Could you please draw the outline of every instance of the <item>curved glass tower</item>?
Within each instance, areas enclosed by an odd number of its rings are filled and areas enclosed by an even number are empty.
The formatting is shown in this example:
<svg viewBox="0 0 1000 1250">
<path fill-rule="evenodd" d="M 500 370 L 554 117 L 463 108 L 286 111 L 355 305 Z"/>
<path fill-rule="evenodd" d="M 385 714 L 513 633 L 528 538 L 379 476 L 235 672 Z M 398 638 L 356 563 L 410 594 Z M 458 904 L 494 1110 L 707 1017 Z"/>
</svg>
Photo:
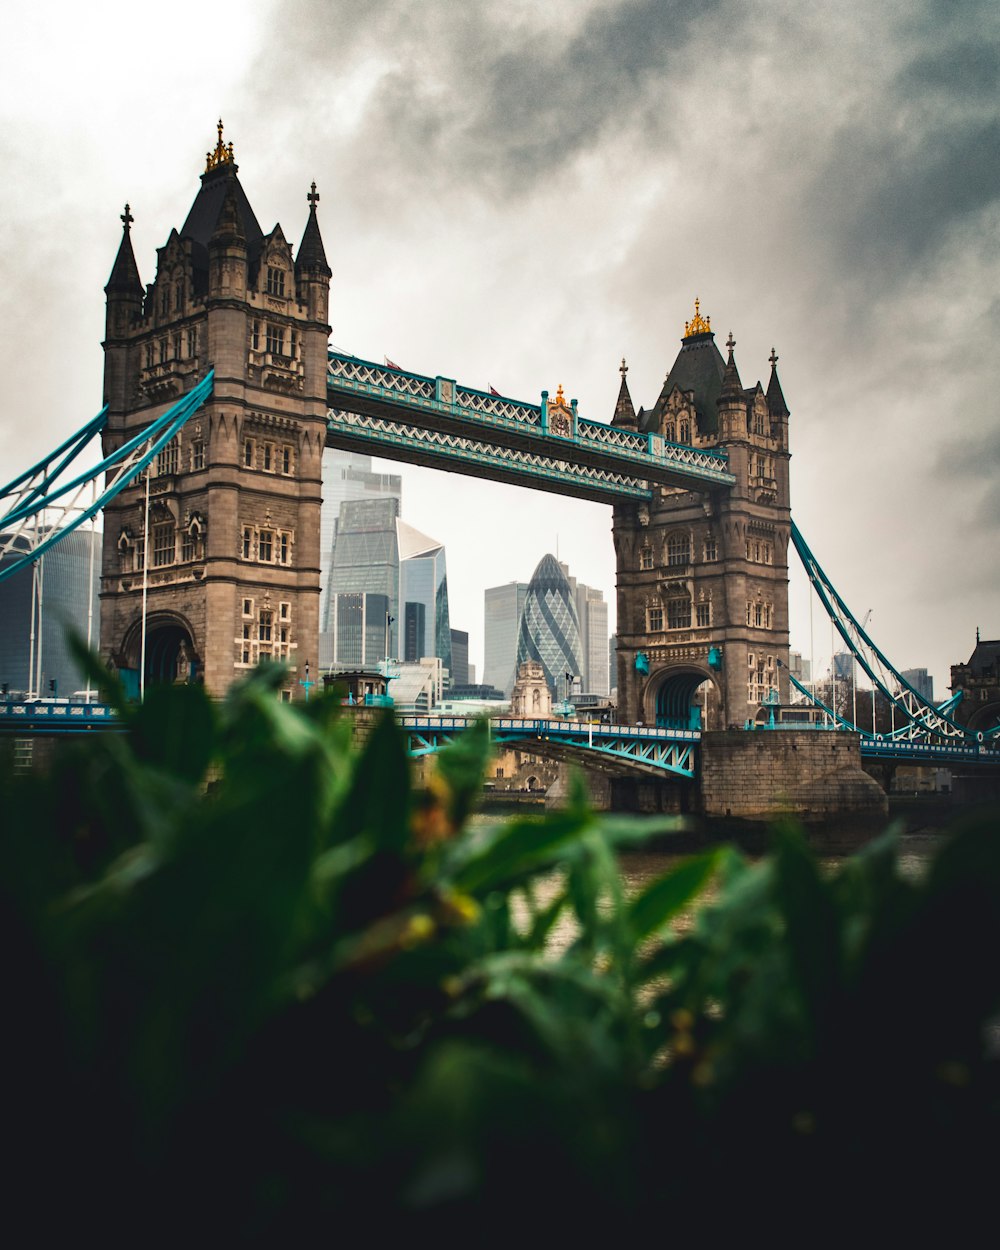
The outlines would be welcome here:
<svg viewBox="0 0 1000 1250">
<path fill-rule="evenodd" d="M 543 667 L 547 683 L 555 698 L 560 699 L 568 695 L 571 683 L 567 679 L 567 673 L 577 680 L 584 671 L 577 607 L 566 573 L 553 555 L 547 554 L 540 561 L 533 574 L 526 593 L 518 636 L 517 665 L 530 660 L 539 662 Z"/>
</svg>

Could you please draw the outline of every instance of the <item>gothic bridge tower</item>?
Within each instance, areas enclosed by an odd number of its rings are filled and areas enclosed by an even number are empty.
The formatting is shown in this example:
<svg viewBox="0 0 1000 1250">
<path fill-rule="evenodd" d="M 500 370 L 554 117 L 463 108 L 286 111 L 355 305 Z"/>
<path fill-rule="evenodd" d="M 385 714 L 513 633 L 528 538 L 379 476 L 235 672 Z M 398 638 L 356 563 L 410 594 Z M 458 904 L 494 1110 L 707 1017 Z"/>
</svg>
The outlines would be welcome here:
<svg viewBox="0 0 1000 1250">
<path fill-rule="evenodd" d="M 131 214 L 126 204 L 123 236 L 107 287 L 104 394 L 110 411 L 103 441 L 106 454 L 149 424 L 214 367 L 214 392 L 151 466 L 148 509 L 145 477 L 121 493 L 105 510 L 101 600 L 101 650 L 134 690 L 144 658 L 146 680 L 202 680 L 215 695 L 264 657 L 284 660 L 295 673 L 318 656 L 321 460 L 325 440 L 329 285 L 331 276 L 317 221 L 317 195 L 313 184 L 305 230 L 295 256 L 279 225 L 265 236 L 237 176 L 232 143 L 222 143 L 222 123 L 185 223 L 158 250 L 156 279 L 143 290 L 130 239 Z M 291 675 L 285 697 L 301 688 Z"/>
<path fill-rule="evenodd" d="M 618 708 L 624 722 L 721 729 L 755 719 L 766 700 L 788 701 L 788 644 L 787 549 L 790 529 L 788 412 L 776 371 L 777 357 L 772 350 L 769 386 L 742 387 L 730 334 L 724 360 L 696 299 L 694 320 L 686 323 L 680 349 L 652 410 L 635 412 L 622 368 L 622 381 L 613 423 L 685 445 L 726 450 L 736 486 L 711 490 L 657 489 L 651 506 L 623 504 L 614 507 L 618 605 Z"/>
</svg>

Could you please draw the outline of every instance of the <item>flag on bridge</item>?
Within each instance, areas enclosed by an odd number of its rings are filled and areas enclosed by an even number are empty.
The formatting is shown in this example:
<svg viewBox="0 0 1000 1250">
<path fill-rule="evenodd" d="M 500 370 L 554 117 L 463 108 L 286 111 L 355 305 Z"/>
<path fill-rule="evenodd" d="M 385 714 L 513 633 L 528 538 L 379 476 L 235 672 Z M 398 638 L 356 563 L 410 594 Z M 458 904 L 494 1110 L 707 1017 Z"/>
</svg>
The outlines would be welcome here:
<svg viewBox="0 0 1000 1250">
<path fill-rule="evenodd" d="M 386 356 L 384 356 L 384 362 L 386 367 L 396 370 L 401 370 L 400 366 Z"/>
<path fill-rule="evenodd" d="M 489 387 L 489 394 L 492 396 L 501 397 L 500 392 L 495 389 L 491 384 Z"/>
</svg>

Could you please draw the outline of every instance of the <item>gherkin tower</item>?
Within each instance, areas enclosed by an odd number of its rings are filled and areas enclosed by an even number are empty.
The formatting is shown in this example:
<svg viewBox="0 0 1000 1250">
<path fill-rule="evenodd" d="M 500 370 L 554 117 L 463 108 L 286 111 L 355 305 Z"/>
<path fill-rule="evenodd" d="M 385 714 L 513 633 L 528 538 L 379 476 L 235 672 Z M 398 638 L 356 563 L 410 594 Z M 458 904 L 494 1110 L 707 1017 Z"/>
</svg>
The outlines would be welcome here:
<svg viewBox="0 0 1000 1250">
<path fill-rule="evenodd" d="M 541 663 L 550 689 L 556 699 L 568 695 L 567 673 L 577 679 L 583 672 L 582 650 L 576 604 L 567 576 L 554 556 L 547 553 L 535 569 L 527 590 L 519 629 L 517 655 L 517 666 L 529 660 Z"/>
</svg>

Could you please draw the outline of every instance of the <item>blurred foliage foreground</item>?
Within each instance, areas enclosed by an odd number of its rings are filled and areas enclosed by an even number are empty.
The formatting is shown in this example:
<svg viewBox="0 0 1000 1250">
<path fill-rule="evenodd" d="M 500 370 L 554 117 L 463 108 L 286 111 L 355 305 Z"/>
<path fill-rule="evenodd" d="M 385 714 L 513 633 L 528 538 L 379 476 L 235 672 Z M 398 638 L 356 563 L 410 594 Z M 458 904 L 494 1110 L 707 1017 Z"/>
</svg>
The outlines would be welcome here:
<svg viewBox="0 0 1000 1250">
<path fill-rule="evenodd" d="M 592 815 L 580 797 L 562 814 L 467 830 L 489 749 L 484 725 L 439 756 L 428 788 L 414 789 L 402 735 L 387 716 L 361 751 L 352 746 L 351 722 L 326 698 L 295 708 L 277 702 L 274 679 L 261 672 L 214 705 L 195 687 L 153 688 L 141 708 L 123 709 L 128 729 L 71 746 L 44 777 L 4 777 L 2 846 L 4 1215 L 46 1232 L 92 1229 L 139 1246 L 178 1235 L 268 1246 L 361 1227 L 373 1232 L 456 1226 L 466 1238 L 552 1221 L 565 1230 L 678 1228 L 817 1232 L 879 1212 L 921 1223 L 935 1211 L 969 1212 L 991 1188 L 1000 1108 L 994 1016 L 1000 1005 L 1000 851 L 995 824 L 957 830 L 920 883 L 900 876 L 894 837 L 884 836 L 830 877 L 794 830 L 777 831 L 773 853 L 753 864 L 728 847 L 689 857 L 632 898 L 625 895 L 615 853 L 665 829 L 664 822 Z"/>
</svg>

